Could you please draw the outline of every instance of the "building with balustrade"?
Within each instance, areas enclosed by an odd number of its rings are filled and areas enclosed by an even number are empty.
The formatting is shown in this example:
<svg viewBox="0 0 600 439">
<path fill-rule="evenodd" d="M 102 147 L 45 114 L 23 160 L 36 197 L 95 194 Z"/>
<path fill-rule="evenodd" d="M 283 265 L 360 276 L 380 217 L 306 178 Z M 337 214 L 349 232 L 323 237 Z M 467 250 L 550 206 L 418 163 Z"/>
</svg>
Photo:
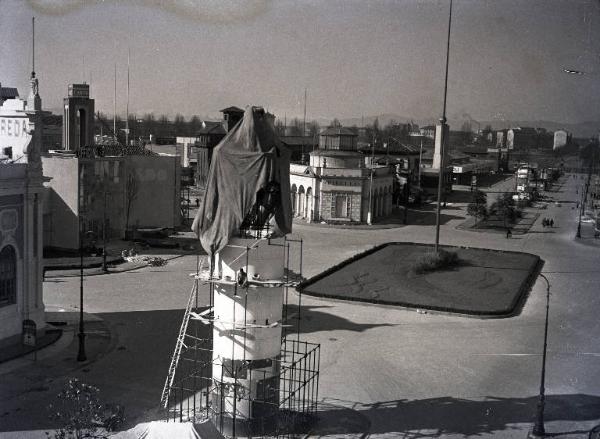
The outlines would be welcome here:
<svg viewBox="0 0 600 439">
<path fill-rule="evenodd" d="M 357 151 L 357 135 L 347 128 L 341 127 L 332 127 L 323 131 L 320 136 L 319 148 L 311 152 L 308 165 L 292 164 L 290 168 L 290 182 L 293 214 L 295 218 L 303 219 L 308 222 L 319 221 L 338 223 L 363 223 L 376 220 L 391 213 L 392 207 L 393 183 L 394 176 L 391 167 L 372 163 L 370 159 Z"/>
</svg>

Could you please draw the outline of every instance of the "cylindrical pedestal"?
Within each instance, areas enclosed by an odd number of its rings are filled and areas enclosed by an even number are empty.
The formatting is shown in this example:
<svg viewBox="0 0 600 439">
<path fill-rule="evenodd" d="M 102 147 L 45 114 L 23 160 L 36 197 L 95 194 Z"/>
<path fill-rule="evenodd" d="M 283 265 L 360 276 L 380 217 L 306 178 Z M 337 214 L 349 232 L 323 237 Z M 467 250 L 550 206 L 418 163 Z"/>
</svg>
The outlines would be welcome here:
<svg viewBox="0 0 600 439">
<path fill-rule="evenodd" d="M 214 295 L 213 364 L 213 388 L 212 393 L 213 421 L 222 434 L 241 436 L 253 434 L 272 422 L 279 406 L 279 360 L 282 334 L 281 325 L 283 301 L 283 293 L 281 283 L 277 286 L 265 286 L 275 284 L 274 275 L 283 278 L 282 247 L 268 244 L 267 240 L 256 241 L 236 239 L 233 246 L 223 250 L 217 258 L 222 281 L 215 282 Z M 234 281 L 241 267 L 249 280 L 248 284 L 240 285 Z"/>
</svg>

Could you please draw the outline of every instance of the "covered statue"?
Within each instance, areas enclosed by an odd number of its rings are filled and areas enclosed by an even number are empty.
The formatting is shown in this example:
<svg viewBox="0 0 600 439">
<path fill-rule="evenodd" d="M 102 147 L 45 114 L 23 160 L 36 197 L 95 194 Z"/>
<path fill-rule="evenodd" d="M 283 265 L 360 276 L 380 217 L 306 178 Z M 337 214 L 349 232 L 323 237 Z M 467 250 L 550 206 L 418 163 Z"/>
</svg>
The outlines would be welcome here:
<svg viewBox="0 0 600 439">
<path fill-rule="evenodd" d="M 227 244 L 232 236 L 236 236 L 243 231 L 254 230 L 261 233 L 266 230 L 269 236 L 281 236 L 291 232 L 292 222 L 289 175 L 290 161 L 290 153 L 282 144 L 274 130 L 273 116 L 258 107 L 247 107 L 242 120 L 232 129 L 214 149 L 203 201 L 191 228 L 198 236 L 205 251 L 211 256 L 223 249 Z"/>
</svg>

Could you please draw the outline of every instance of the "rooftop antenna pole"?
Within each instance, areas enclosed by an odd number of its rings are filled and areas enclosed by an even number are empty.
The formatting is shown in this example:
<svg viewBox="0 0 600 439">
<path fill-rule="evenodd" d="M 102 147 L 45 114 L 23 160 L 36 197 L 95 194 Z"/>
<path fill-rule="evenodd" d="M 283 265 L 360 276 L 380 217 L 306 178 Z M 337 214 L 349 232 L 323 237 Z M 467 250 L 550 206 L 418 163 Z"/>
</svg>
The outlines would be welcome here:
<svg viewBox="0 0 600 439">
<path fill-rule="evenodd" d="M 85 72 L 85 56 L 82 56 L 82 71 L 83 83 L 85 84 L 86 75 Z"/>
<path fill-rule="evenodd" d="M 126 114 L 126 146 L 130 145 L 129 144 L 129 100 L 130 78 L 130 49 L 128 49 L 127 73 L 127 93 Z"/>
<path fill-rule="evenodd" d="M 114 99 L 113 104 L 114 102 L 113 117 L 113 136 L 115 141 L 117 140 L 116 123 L 116 102 L 117 96 L 116 91 L 117 85 L 116 87 L 117 81 L 117 73 L 116 64 L 115 62 L 114 69 Z"/>
<path fill-rule="evenodd" d="M 35 17 L 32 17 L 32 77 L 35 73 Z"/>
<path fill-rule="evenodd" d="M 304 100 L 304 115 L 303 124 L 302 143 L 302 151 L 301 160 L 303 163 L 304 159 L 304 141 L 306 134 L 306 108 L 307 94 L 307 90 L 305 87 Z"/>
</svg>

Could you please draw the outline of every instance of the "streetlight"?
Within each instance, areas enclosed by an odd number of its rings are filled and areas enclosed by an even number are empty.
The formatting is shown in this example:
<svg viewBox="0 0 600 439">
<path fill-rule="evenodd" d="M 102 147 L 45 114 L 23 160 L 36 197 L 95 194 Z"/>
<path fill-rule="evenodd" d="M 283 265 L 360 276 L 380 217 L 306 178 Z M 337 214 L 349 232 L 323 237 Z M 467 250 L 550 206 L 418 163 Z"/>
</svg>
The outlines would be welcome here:
<svg viewBox="0 0 600 439">
<path fill-rule="evenodd" d="M 103 199 L 104 197 L 103 204 L 103 225 L 102 230 L 103 248 L 102 257 L 103 255 L 102 264 L 102 270 L 104 273 L 108 273 L 107 260 L 107 250 L 106 243 L 107 245 L 106 227 L 107 221 L 106 212 L 107 196 L 108 192 L 106 186 L 107 182 L 105 180 L 104 184 Z"/>
<path fill-rule="evenodd" d="M 541 272 L 539 275 L 546 283 L 546 310 L 545 319 L 544 338 L 542 362 L 541 380 L 539 398 L 537 408 L 536 419 L 532 430 L 528 435 L 529 438 L 540 438 L 545 437 L 544 417 L 545 399 L 545 373 L 547 349 L 548 326 L 549 316 L 550 283 L 546 277 Z"/>
<path fill-rule="evenodd" d="M 441 128 L 441 133 L 440 146 L 441 150 L 440 167 L 438 175 L 437 207 L 436 212 L 436 226 L 435 251 L 437 254 L 439 247 L 440 217 L 441 209 L 442 183 L 444 175 L 445 155 L 445 144 L 447 140 L 446 135 L 447 122 L 446 115 L 447 90 L 448 80 L 449 51 L 450 45 L 451 20 L 452 12 L 452 0 L 450 1 L 448 28 L 445 76 L 444 90 L 443 113 L 442 117 L 440 118 Z"/>
<path fill-rule="evenodd" d="M 78 216 L 79 238 L 80 268 L 80 304 L 79 327 L 78 340 L 79 338 L 77 361 L 86 361 L 84 324 L 83 309 L 83 250 L 83 238 L 82 215 L 82 208 L 83 204 L 82 199 L 83 194 L 82 187 L 83 167 L 81 162 L 84 154 L 83 155 L 80 147 L 78 158 Z"/>
</svg>

